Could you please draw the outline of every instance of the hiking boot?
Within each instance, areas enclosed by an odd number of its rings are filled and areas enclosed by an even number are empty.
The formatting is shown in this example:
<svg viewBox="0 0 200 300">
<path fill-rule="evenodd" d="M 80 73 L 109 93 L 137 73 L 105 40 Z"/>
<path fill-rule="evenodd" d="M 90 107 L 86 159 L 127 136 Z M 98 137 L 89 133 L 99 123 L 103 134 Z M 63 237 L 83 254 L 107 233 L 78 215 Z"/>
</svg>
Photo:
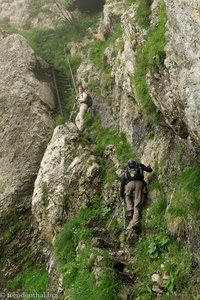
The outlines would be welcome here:
<svg viewBox="0 0 200 300">
<path fill-rule="evenodd" d="M 134 229 L 136 235 L 139 236 L 141 233 L 141 227 L 142 226 L 138 225 L 132 228 Z"/>
<path fill-rule="evenodd" d="M 127 219 L 131 219 L 133 216 L 133 210 L 129 210 L 125 212 L 125 216 Z"/>
</svg>

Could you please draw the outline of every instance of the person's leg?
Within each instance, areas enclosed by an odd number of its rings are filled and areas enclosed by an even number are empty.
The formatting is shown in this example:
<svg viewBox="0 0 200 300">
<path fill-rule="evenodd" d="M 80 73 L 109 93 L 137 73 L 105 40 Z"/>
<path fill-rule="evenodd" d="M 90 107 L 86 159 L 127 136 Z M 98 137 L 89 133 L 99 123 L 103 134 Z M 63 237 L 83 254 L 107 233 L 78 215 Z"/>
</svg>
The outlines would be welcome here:
<svg viewBox="0 0 200 300">
<path fill-rule="evenodd" d="M 80 127 L 81 129 L 80 124 L 80 113 L 79 111 L 75 119 L 75 123 L 78 129 L 81 130 Z"/>
<path fill-rule="evenodd" d="M 77 126 L 79 129 L 79 130 L 83 130 L 84 116 L 88 109 L 88 108 L 87 104 L 83 104 L 85 103 L 81 104 L 79 112 L 79 118 L 78 123 L 79 127 Z"/>
<path fill-rule="evenodd" d="M 141 181 L 135 181 L 135 187 L 134 204 L 134 210 L 132 222 L 132 226 L 135 227 L 139 226 L 140 222 L 140 211 L 143 197 L 143 193 L 144 183 Z"/>
<path fill-rule="evenodd" d="M 133 200 L 133 192 L 135 188 L 134 183 L 135 182 L 131 181 L 127 183 L 125 190 L 125 194 L 126 208 L 126 215 L 127 217 L 131 217 L 132 219 L 133 213 L 133 207 L 134 209 Z"/>
</svg>

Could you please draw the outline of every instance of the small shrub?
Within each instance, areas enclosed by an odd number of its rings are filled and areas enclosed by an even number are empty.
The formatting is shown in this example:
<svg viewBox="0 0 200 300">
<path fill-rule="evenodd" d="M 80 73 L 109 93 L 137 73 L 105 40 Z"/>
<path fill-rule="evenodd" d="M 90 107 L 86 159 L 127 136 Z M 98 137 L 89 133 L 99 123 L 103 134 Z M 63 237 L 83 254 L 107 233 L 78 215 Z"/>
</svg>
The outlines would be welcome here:
<svg viewBox="0 0 200 300">
<path fill-rule="evenodd" d="M 147 138 L 150 140 L 154 139 L 155 133 L 152 131 L 147 134 Z"/>
</svg>

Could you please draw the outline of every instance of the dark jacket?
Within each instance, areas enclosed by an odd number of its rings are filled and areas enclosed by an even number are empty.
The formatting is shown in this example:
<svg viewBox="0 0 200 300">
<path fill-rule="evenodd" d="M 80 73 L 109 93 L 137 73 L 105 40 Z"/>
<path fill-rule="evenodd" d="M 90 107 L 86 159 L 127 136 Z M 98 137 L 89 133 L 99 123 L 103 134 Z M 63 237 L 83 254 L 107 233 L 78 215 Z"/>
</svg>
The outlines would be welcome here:
<svg viewBox="0 0 200 300">
<path fill-rule="evenodd" d="M 124 174 L 121 179 L 120 193 L 120 197 L 123 198 L 125 197 L 125 185 L 129 182 L 134 180 L 139 181 L 143 181 L 144 183 L 144 177 L 142 173 L 139 177 L 137 176 L 136 178 L 128 179 L 126 178 L 125 173 L 124 171 Z M 152 172 L 152 168 L 150 166 L 146 166 L 140 163 L 137 163 L 142 171 L 151 172 Z"/>
</svg>

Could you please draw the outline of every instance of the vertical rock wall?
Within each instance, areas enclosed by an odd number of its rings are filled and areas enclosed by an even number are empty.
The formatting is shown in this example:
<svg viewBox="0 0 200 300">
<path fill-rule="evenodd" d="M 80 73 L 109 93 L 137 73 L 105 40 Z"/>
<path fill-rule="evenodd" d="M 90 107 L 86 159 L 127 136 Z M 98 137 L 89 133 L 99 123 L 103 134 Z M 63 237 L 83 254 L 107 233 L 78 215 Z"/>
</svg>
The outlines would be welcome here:
<svg viewBox="0 0 200 300">
<path fill-rule="evenodd" d="M 9 222 L 10 218 L 14 218 L 21 211 L 25 211 L 30 207 L 33 184 L 39 165 L 39 160 L 46 144 L 50 138 L 54 127 L 53 115 L 54 105 L 54 95 L 46 81 L 40 82 L 37 78 L 38 72 L 42 74 L 49 71 L 48 66 L 45 62 L 36 57 L 33 51 L 28 45 L 24 38 L 18 35 L 13 35 L 3 38 L 0 42 L 0 125 L 1 129 L 0 136 L 0 163 L 1 167 L 0 182 L 0 221 L 1 229 Z"/>
</svg>

